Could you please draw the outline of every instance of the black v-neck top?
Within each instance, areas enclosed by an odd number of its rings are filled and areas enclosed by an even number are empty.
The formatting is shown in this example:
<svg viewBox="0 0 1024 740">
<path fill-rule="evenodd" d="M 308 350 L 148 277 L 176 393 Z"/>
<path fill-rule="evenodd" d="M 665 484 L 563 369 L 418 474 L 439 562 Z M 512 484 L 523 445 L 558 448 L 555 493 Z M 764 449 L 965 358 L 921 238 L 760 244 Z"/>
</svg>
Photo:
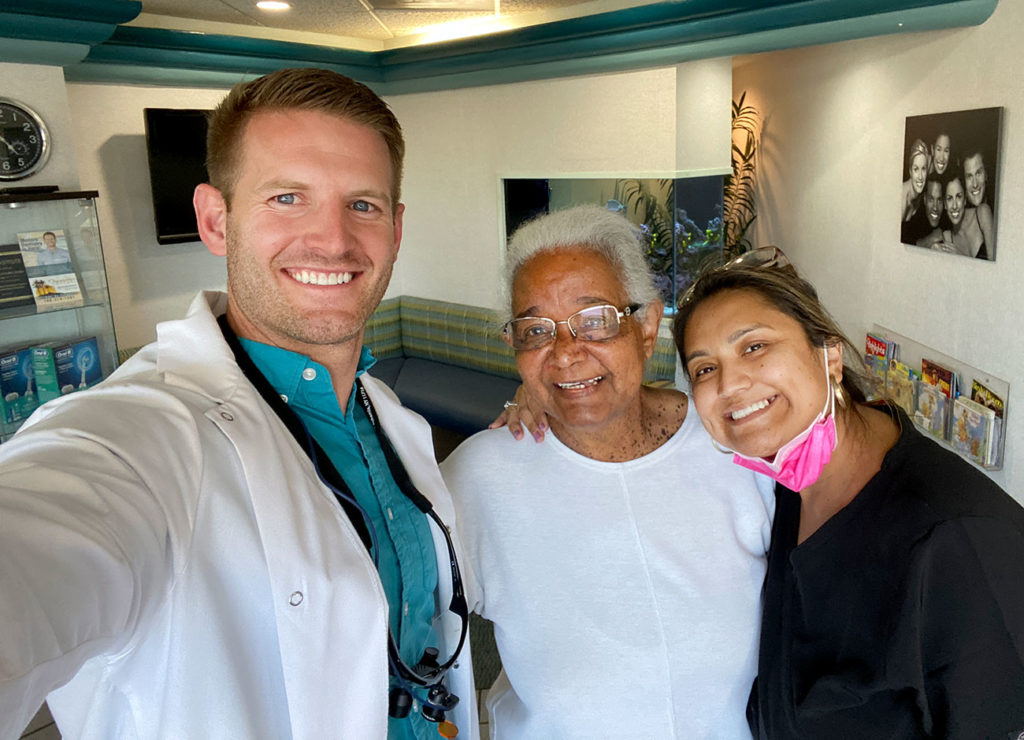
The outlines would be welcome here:
<svg viewBox="0 0 1024 740">
<path fill-rule="evenodd" d="M 765 588 L 758 676 L 747 713 L 755 738 L 990 738 L 1015 740 L 1024 730 L 1024 510 L 984 474 L 918 432 L 902 411 L 893 411 L 902 430 L 898 441 L 885 457 L 881 469 L 853 500 L 798 547 L 800 496 L 779 485 Z"/>
</svg>

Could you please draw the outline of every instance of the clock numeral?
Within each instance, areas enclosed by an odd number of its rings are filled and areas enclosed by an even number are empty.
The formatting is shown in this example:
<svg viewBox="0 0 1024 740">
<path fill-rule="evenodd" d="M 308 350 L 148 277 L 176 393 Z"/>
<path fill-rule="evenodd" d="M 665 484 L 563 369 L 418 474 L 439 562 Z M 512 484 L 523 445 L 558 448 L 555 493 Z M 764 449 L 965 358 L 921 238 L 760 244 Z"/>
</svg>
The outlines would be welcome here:
<svg viewBox="0 0 1024 740">
<path fill-rule="evenodd" d="M 2 168 L 5 172 L 10 170 L 10 162 L 6 160 L 2 163 Z"/>
<path fill-rule="evenodd" d="M 35 135 L 30 135 L 28 138 L 29 142 L 33 144 L 37 143 L 37 139 Z"/>
<path fill-rule="evenodd" d="M 31 131 L 32 129 L 32 125 L 28 122 L 26 122 L 22 124 L 22 126 L 23 130 L 27 131 Z"/>
</svg>

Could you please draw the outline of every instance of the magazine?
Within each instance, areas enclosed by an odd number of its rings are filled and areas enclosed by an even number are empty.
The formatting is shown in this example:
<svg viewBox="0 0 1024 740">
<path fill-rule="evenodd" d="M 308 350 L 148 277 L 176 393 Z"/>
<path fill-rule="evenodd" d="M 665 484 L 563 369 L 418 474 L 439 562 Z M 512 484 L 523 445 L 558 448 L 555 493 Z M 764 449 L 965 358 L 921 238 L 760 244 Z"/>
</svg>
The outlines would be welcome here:
<svg viewBox="0 0 1024 740">
<path fill-rule="evenodd" d="M 34 306 L 34 301 L 20 249 L 18 244 L 0 245 L 0 310 L 30 306 Z"/>
<path fill-rule="evenodd" d="M 975 379 L 972 383 L 971 400 L 972 400 L 994 410 L 997 417 L 1002 420 L 1005 406 L 1003 398 Z"/>
<path fill-rule="evenodd" d="M 938 439 L 947 440 L 947 434 L 949 399 L 935 386 L 923 382 L 919 384 L 916 410 L 913 417 L 915 422 L 924 430 Z"/>
<path fill-rule="evenodd" d="M 83 298 L 63 229 L 18 233 L 18 242 L 28 281 L 38 311 L 43 311 L 83 305 Z"/>
<path fill-rule="evenodd" d="M 981 465 L 989 464 L 989 448 L 992 437 L 995 415 L 994 411 L 960 395 L 953 403 L 953 414 L 951 442 L 956 451 Z"/>
<path fill-rule="evenodd" d="M 897 360 L 891 360 L 886 378 L 886 393 L 889 398 L 903 408 L 909 416 L 913 416 L 916 409 L 916 385 L 916 374 L 907 366 Z"/>
<path fill-rule="evenodd" d="M 926 383 L 940 388 L 947 398 L 953 398 L 957 395 L 956 380 L 955 373 L 951 369 L 929 359 L 922 359 L 922 368 L 921 372 L 922 380 Z"/>
</svg>

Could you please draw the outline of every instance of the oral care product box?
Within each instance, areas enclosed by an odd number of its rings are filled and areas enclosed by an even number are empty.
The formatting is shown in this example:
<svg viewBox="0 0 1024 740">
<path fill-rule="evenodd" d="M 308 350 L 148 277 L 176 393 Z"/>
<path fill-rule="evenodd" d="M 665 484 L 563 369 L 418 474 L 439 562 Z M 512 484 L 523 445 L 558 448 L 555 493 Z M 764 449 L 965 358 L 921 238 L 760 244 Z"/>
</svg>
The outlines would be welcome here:
<svg viewBox="0 0 1024 740">
<path fill-rule="evenodd" d="M 31 347 L 0 350 L 0 418 L 3 423 L 16 423 L 26 418 L 39 404 L 35 389 Z"/>
<path fill-rule="evenodd" d="M 95 337 L 90 337 L 62 342 L 53 342 L 32 347 L 32 362 L 39 401 L 44 402 L 68 393 L 90 387 L 102 380 L 102 370 L 100 365 L 97 341 Z"/>
</svg>

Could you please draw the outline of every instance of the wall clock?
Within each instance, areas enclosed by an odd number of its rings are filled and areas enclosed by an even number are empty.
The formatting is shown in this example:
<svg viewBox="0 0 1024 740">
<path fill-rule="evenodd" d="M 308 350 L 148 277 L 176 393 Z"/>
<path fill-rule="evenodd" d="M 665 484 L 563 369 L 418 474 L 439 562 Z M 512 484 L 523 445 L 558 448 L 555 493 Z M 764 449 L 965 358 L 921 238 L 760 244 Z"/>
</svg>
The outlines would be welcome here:
<svg viewBox="0 0 1024 740">
<path fill-rule="evenodd" d="M 19 180 L 36 173 L 45 165 L 50 153 L 50 137 L 44 121 L 29 107 L 17 101 L 0 96 L 0 181 Z"/>
</svg>

